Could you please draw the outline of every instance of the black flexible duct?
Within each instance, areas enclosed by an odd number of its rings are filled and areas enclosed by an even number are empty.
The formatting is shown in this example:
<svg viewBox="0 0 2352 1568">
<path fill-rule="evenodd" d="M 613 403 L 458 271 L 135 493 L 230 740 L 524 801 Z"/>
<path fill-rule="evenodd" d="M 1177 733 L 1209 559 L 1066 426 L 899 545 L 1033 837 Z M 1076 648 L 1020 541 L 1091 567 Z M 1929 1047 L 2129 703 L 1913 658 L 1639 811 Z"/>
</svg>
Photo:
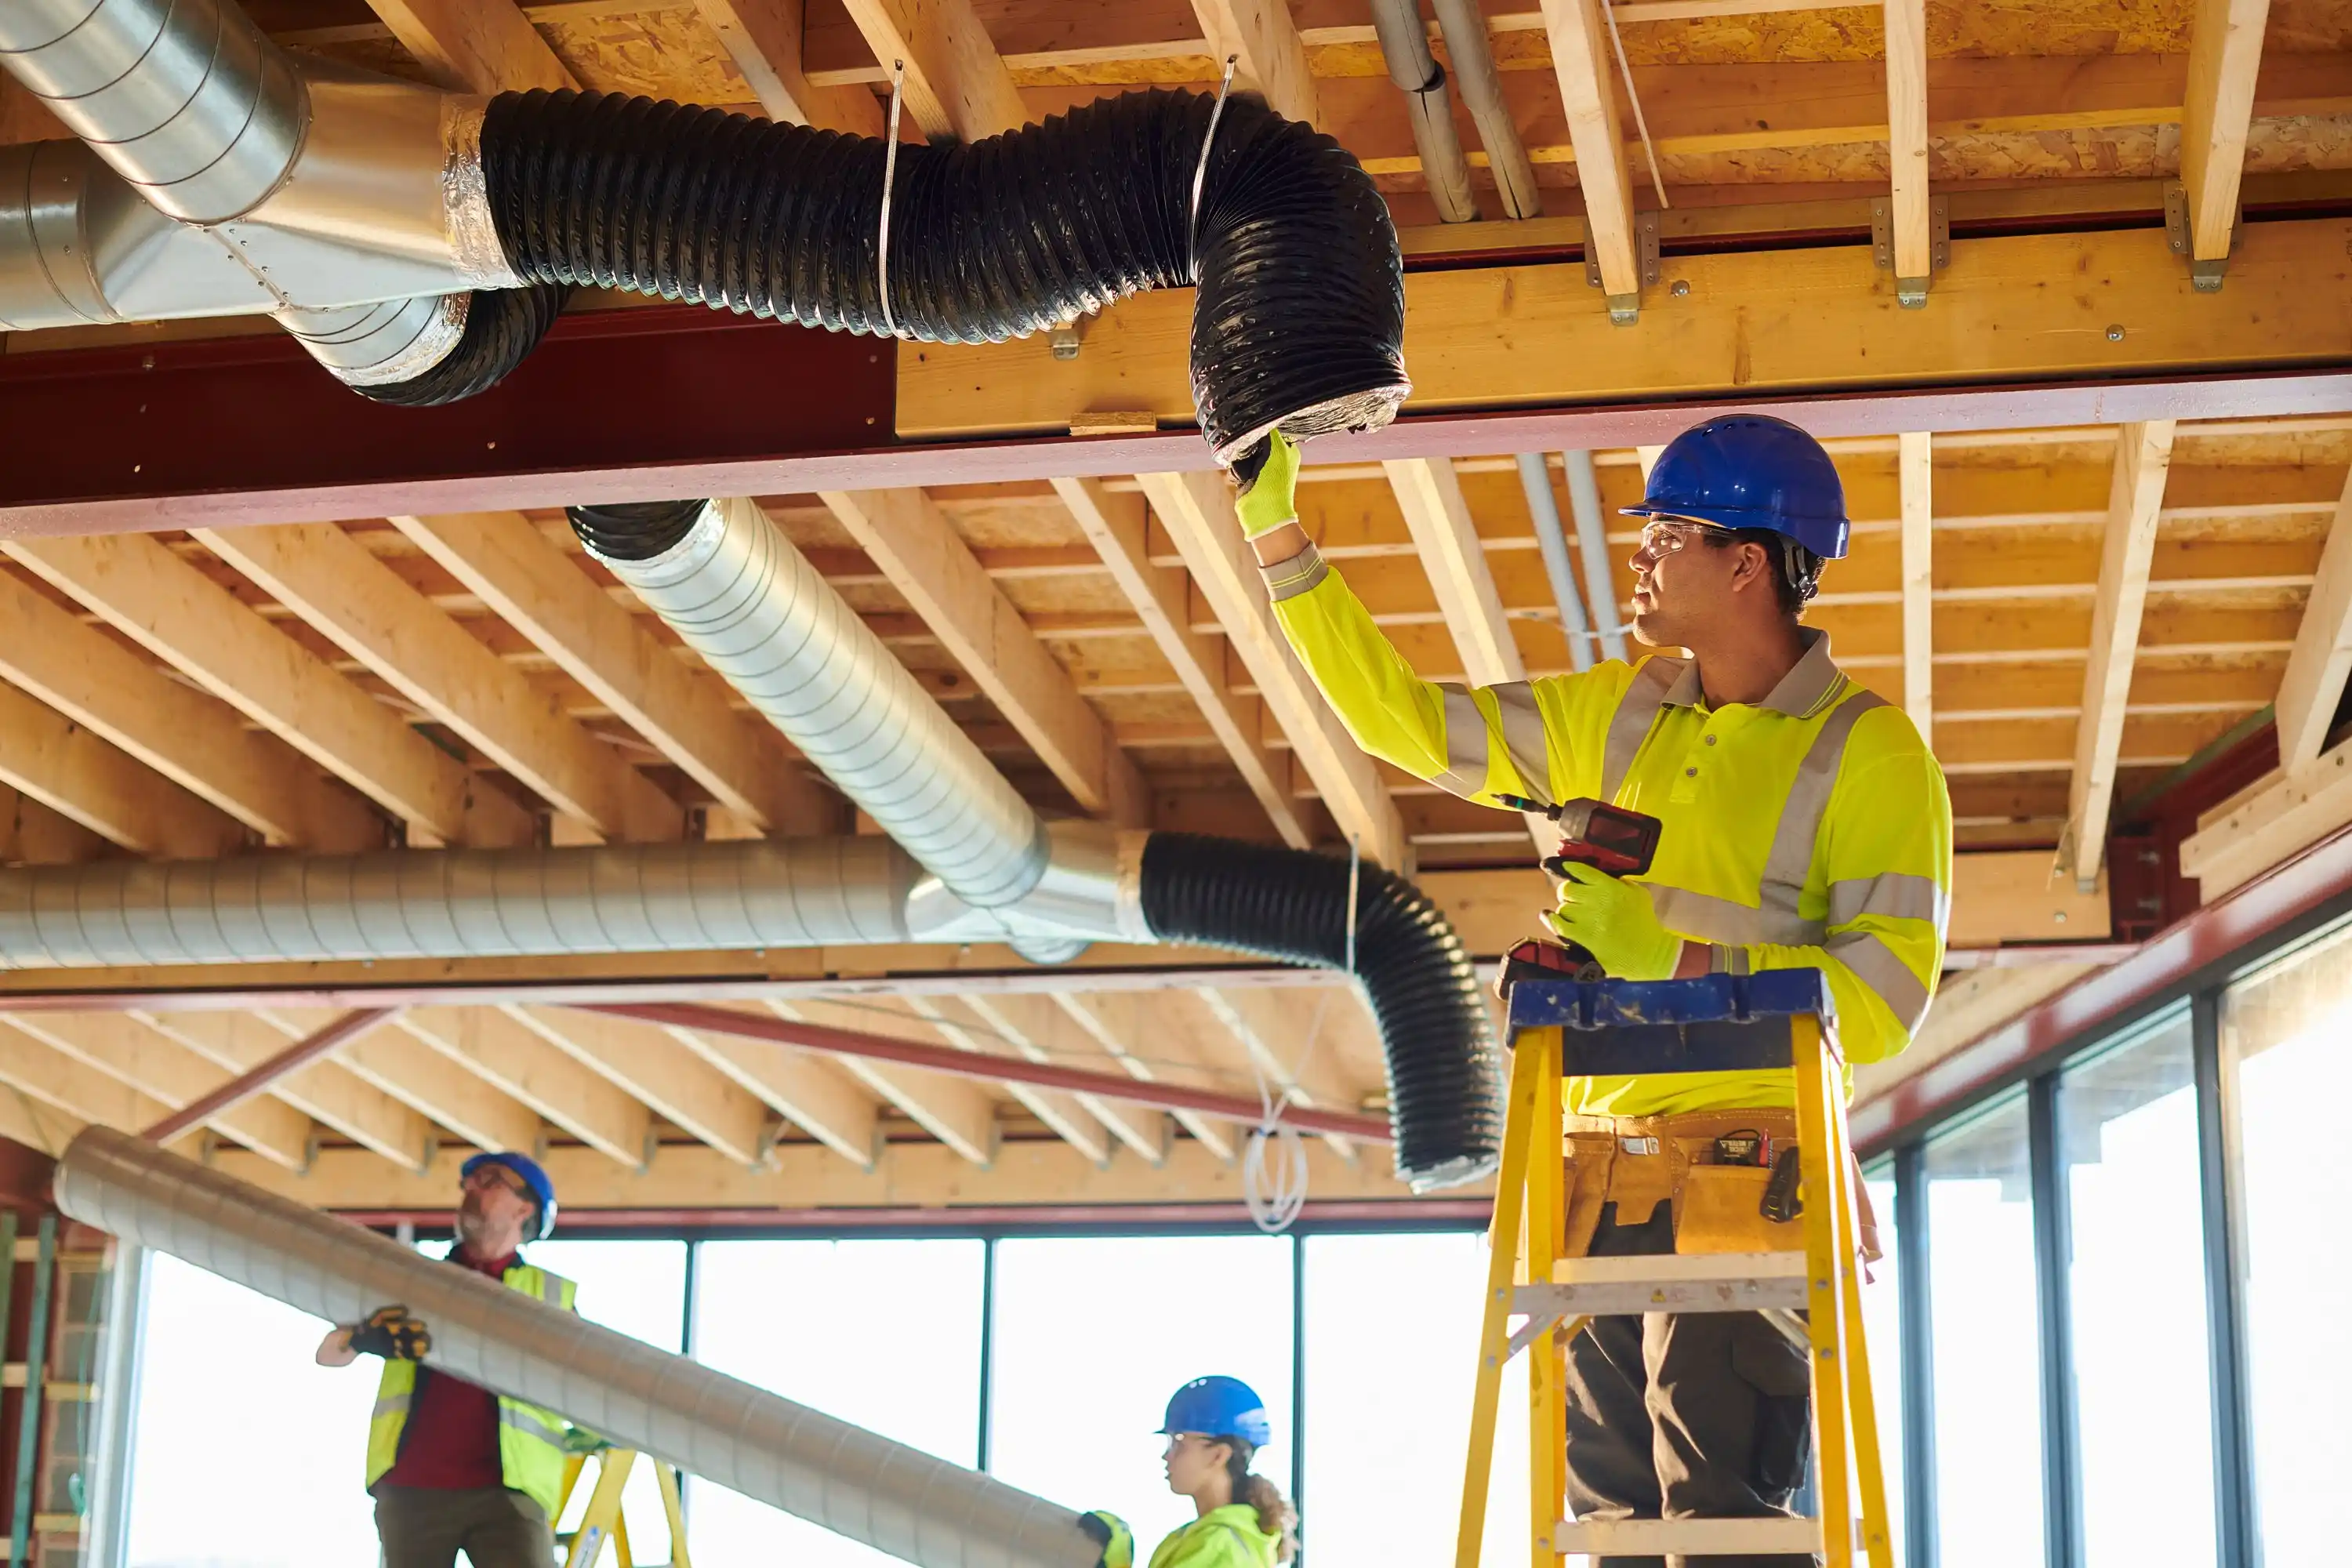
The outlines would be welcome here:
<svg viewBox="0 0 2352 1568">
<path fill-rule="evenodd" d="M 1136 291 L 1199 282 L 1192 335 L 1192 383 L 1202 426 L 1222 460 L 1233 461 L 1277 426 L 1297 437 L 1385 425 L 1409 389 L 1402 361 L 1402 291 L 1400 247 L 1384 202 L 1359 163 L 1334 141 L 1246 96 L 1229 100 L 1214 132 L 1195 235 L 1190 232 L 1193 179 L 1214 100 L 1198 94 L 1153 90 L 1119 95 L 970 145 L 900 145 L 891 206 L 889 315 L 901 335 L 922 341 L 992 342 L 1040 331 Z M 527 279 L 619 288 L 837 330 L 887 333 L 877 255 L 886 142 L 640 98 L 537 90 L 492 100 L 479 142 L 488 200 L 508 265 Z"/>
<path fill-rule="evenodd" d="M 401 382 L 353 388 L 372 400 L 404 407 L 436 406 L 467 398 L 488 389 L 514 369 L 538 344 L 560 313 L 571 288 L 559 284 L 540 284 L 517 289 L 473 291 L 468 301 L 466 323 L 458 342 L 440 362 L 418 376 Z"/>
<path fill-rule="evenodd" d="M 606 560 L 646 561 L 659 557 L 683 542 L 709 502 L 698 500 L 568 507 L 567 517 L 582 542 Z"/>
<path fill-rule="evenodd" d="M 1360 868 L 1355 936 L 1356 973 L 1370 997 L 1383 1037 L 1398 1171 L 1421 1190 L 1465 1183 L 1492 1171 L 1500 1157 L 1502 1076 L 1486 1004 L 1466 950 L 1443 912 L 1414 884 L 1370 862 Z M 1339 969 L 1347 963 L 1348 863 L 1324 855 L 1188 834 L 1153 833 L 1143 849 L 1140 891 L 1144 917 L 1160 938 L 1251 952 L 1296 963 Z"/>
</svg>

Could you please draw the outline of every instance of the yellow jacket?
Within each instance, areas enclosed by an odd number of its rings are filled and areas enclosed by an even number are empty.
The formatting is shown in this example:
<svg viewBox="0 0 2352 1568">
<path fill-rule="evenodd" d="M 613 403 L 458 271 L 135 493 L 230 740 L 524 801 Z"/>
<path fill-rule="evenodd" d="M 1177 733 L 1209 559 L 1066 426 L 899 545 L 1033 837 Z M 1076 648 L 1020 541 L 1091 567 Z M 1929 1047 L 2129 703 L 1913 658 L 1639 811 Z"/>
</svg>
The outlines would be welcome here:
<svg viewBox="0 0 2352 1568">
<path fill-rule="evenodd" d="M 1214 1509 L 1163 1540 L 1153 1552 L 1148 1568 L 1274 1568 L 1280 1538 L 1266 1533 L 1261 1527 L 1256 1509 L 1245 1503 L 1235 1503 Z"/>
<path fill-rule="evenodd" d="M 1924 1015 L 1941 968 L 1951 881 L 1951 808 L 1941 771 L 1906 716 L 1837 670 L 1824 633 L 1807 627 L 1805 655 L 1760 704 L 1708 709 L 1690 661 L 1658 656 L 1602 663 L 1587 672 L 1475 689 L 1420 679 L 1355 596 L 1313 548 L 1265 572 L 1276 616 L 1293 647 L 1360 745 L 1372 754 L 1464 797 L 1494 805 L 1497 791 L 1549 802 L 1592 796 L 1661 818 L 1661 846 L 1646 883 L 1666 929 L 1712 947 L 1712 968 L 1728 973 L 1806 966 L 1824 972 L 1835 1005 L 1838 1039 L 1848 1062 L 1877 1061 L 1904 1048 Z M 1788 1073 L 1736 1072 L 1568 1080 L 1567 1110 L 1627 1116 L 1790 1105 Z"/>
</svg>

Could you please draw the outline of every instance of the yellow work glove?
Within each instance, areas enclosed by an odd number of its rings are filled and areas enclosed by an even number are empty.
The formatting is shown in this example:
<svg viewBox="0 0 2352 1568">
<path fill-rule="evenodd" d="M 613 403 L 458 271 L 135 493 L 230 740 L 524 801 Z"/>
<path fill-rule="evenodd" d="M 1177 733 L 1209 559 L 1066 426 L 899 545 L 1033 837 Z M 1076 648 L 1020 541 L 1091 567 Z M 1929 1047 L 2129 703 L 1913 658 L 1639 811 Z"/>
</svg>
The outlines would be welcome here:
<svg viewBox="0 0 2352 1568">
<path fill-rule="evenodd" d="M 1132 1568 L 1134 1561 L 1134 1542 L 1130 1528 L 1120 1517 L 1105 1510 L 1093 1510 L 1079 1517 L 1079 1528 L 1103 1548 L 1097 1568 Z"/>
<path fill-rule="evenodd" d="M 1246 480 L 1235 505 L 1245 538 L 1255 539 L 1296 520 L 1295 488 L 1298 468 L 1298 449 L 1276 429 L 1269 434 L 1267 454 L 1255 476 Z"/>
<path fill-rule="evenodd" d="M 1672 978 L 1680 960 L 1683 939 L 1663 927 L 1647 888 L 1641 883 L 1622 880 L 1585 865 L 1567 861 L 1557 910 L 1547 916 L 1548 922 L 1564 940 L 1586 949 L 1612 978 L 1643 981 Z"/>
</svg>

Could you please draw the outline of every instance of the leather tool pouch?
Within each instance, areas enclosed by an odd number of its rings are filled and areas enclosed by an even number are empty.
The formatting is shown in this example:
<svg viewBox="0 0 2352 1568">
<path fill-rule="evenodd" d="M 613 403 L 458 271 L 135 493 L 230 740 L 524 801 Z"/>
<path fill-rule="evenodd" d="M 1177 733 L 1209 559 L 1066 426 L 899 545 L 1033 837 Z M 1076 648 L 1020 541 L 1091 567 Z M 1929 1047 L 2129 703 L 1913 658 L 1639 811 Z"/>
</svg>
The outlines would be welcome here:
<svg viewBox="0 0 2352 1568">
<path fill-rule="evenodd" d="M 1684 1254 L 1757 1253 L 1801 1249 L 1803 1243 L 1801 1226 L 1795 1219 L 1777 1224 L 1765 1218 L 1759 1209 L 1770 1173 L 1765 1168 L 1746 1165 L 1695 1164 L 1687 1169 L 1677 1205 L 1675 1251 Z"/>
</svg>

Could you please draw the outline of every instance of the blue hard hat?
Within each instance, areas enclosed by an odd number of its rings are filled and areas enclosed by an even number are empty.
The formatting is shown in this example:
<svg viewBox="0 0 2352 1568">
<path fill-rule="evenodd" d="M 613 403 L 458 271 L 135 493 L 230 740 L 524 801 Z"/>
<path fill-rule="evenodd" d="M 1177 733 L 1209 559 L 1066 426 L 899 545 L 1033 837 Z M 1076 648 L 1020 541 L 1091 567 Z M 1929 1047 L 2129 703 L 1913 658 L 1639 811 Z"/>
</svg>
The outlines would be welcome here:
<svg viewBox="0 0 2352 1568">
<path fill-rule="evenodd" d="M 465 1161 L 460 1171 L 461 1184 L 485 1165 L 500 1165 L 521 1178 L 533 1195 L 538 1207 L 538 1221 L 533 1234 L 525 1239 L 542 1239 L 553 1229 L 558 1207 L 553 1184 L 542 1167 L 535 1161 L 519 1152 L 480 1152 Z"/>
<path fill-rule="evenodd" d="M 1819 556 L 1834 559 L 1846 555 L 1849 531 L 1841 480 L 1826 451 L 1811 435 L 1787 421 L 1761 415 L 1735 415 L 1710 419 L 1685 431 L 1665 447 L 1650 473 L 1642 504 L 1623 509 L 1624 515 L 1643 518 L 1687 518 L 1729 529 L 1764 529 L 1783 534 Z"/>
<path fill-rule="evenodd" d="M 1188 1382 L 1171 1397 L 1160 1432 L 1167 1434 L 1190 1433 L 1210 1437 L 1238 1437 L 1255 1448 L 1265 1447 L 1272 1439 L 1272 1426 L 1262 1400 L 1247 1384 L 1231 1376 L 1211 1375 Z"/>
</svg>

